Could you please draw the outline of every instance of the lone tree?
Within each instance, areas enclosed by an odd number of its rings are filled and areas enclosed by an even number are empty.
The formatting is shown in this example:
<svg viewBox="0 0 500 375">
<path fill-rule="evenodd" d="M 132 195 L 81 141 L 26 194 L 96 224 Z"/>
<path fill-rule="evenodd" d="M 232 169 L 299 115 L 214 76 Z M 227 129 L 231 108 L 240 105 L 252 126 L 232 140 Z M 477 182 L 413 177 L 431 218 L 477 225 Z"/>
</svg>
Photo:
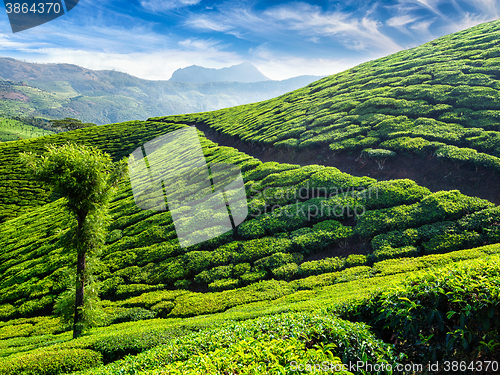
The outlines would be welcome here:
<svg viewBox="0 0 500 375">
<path fill-rule="evenodd" d="M 396 156 L 396 152 L 384 149 L 374 149 L 368 148 L 364 150 L 363 150 L 361 154 L 361 157 L 374 159 L 375 161 L 378 165 L 379 169 L 383 169 L 384 164 L 387 159 L 392 158 Z"/>
<path fill-rule="evenodd" d="M 96 124 L 92 123 L 84 123 L 80 120 L 73 118 L 65 117 L 67 118 L 56 120 L 50 120 L 50 123 L 52 127 L 65 129 L 68 130 L 74 130 L 87 127 L 96 126 Z"/>
<path fill-rule="evenodd" d="M 23 164 L 28 167 L 33 178 L 44 183 L 65 199 L 65 206 L 73 215 L 77 223 L 71 242 L 71 247 L 75 249 L 77 254 L 77 261 L 75 305 L 73 325 L 73 338 L 77 338 L 82 333 L 84 322 L 83 308 L 84 304 L 84 288 L 88 279 L 86 268 L 86 259 L 88 255 L 94 255 L 104 243 L 108 213 L 107 207 L 112 194 L 120 179 L 127 172 L 127 163 L 126 158 L 114 164 L 109 155 L 93 147 L 68 143 L 61 146 L 49 145 L 45 155 L 39 156 L 29 153 L 20 153 L 20 158 Z"/>
</svg>

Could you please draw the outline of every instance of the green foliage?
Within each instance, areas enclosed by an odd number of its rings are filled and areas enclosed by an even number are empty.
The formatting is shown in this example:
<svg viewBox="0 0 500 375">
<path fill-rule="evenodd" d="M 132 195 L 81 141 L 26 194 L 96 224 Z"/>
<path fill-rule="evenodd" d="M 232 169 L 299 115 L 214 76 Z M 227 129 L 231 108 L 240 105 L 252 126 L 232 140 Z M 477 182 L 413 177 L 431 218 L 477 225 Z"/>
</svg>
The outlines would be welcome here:
<svg viewBox="0 0 500 375">
<path fill-rule="evenodd" d="M 135 355 L 144 351 L 167 343 L 174 338 L 178 338 L 186 335 L 188 331 L 181 329 L 146 329 L 148 330 L 130 333 L 116 333 L 111 335 L 107 335 L 103 337 L 98 341 L 89 346 L 91 349 L 101 354 L 104 363 L 109 363 L 120 359 L 128 355 Z"/>
<path fill-rule="evenodd" d="M 327 230 L 321 229 L 316 229 L 309 233 L 303 234 L 293 238 L 293 243 L 296 250 L 303 254 L 308 254 L 318 252 L 324 249 L 338 241 L 350 237 L 353 232 L 352 228 L 343 226 L 343 225 L 336 221 L 331 221 L 330 225 L 326 225 L 319 228 L 327 228 Z"/>
<path fill-rule="evenodd" d="M 104 320 L 104 314 L 98 294 L 98 288 L 95 282 L 91 281 L 85 285 L 85 297 L 82 309 L 83 315 L 83 329 L 87 330 L 92 327 L 102 324 Z M 72 278 L 73 281 L 70 285 L 67 290 L 60 294 L 57 298 L 54 304 L 54 314 L 62 319 L 63 324 L 70 326 L 74 322 L 75 300 L 75 285 L 74 278 Z"/>
<path fill-rule="evenodd" d="M 396 207 L 371 211 L 367 211 L 358 221 L 356 225 L 356 229 L 357 233 L 363 236 L 372 236 L 376 234 L 397 229 L 403 229 L 440 221 L 451 220 L 455 220 L 461 217 L 493 206 L 490 202 L 477 198 L 473 198 L 462 195 L 458 190 L 437 192 L 427 196 L 419 202 L 412 205 L 401 205 Z"/>
<path fill-rule="evenodd" d="M 294 278 L 298 273 L 299 271 L 299 266 L 295 263 L 292 262 L 288 263 L 273 269 L 272 271 L 273 275 L 279 279 L 290 280 Z"/>
<path fill-rule="evenodd" d="M 348 267 L 362 266 L 366 265 L 368 260 L 367 256 L 359 254 L 351 254 L 346 258 L 345 263 L 345 267 L 350 268 Z"/>
<path fill-rule="evenodd" d="M 174 308 L 175 304 L 171 301 L 163 301 L 156 304 L 151 307 L 152 312 L 157 316 L 161 318 L 166 318 L 167 316 L 171 311 Z"/>
<path fill-rule="evenodd" d="M 367 209 L 379 209 L 402 205 L 414 204 L 432 193 L 427 188 L 417 185 L 414 181 L 406 179 L 399 180 L 381 181 L 370 186 L 369 188 L 359 192 L 358 196 L 363 200 L 363 203 Z"/>
<path fill-rule="evenodd" d="M 406 257 L 413 257 L 417 255 L 418 251 L 416 247 L 412 246 L 406 246 L 398 248 L 394 248 L 390 246 L 384 246 L 376 250 L 373 254 L 373 258 L 375 262 L 381 261 L 387 259 L 392 259 Z"/>
<path fill-rule="evenodd" d="M 186 335 L 132 358 L 121 360 L 108 366 L 90 370 L 84 374 L 106 375 L 121 371 L 141 371 L 145 374 L 159 374 L 164 371 L 175 374 L 200 372 L 200 369 L 208 372 L 223 371 L 232 372 L 237 370 L 243 373 L 261 373 L 269 371 L 293 371 L 293 364 L 302 365 L 311 362 L 328 360 L 336 363 L 354 361 L 369 361 L 373 363 L 394 363 L 395 356 L 388 345 L 377 339 L 371 334 L 367 326 L 359 323 L 352 323 L 327 315 L 308 312 L 278 314 L 240 322 L 227 322 L 216 328 Z"/>
<path fill-rule="evenodd" d="M 20 357 L 14 357 L 10 360 L 4 361 L 0 361 L 0 372 L 5 375 L 57 375 L 75 371 L 83 370 L 97 366 L 102 363 L 102 355 L 95 351 L 87 349 L 73 349 L 49 350 L 45 349 Z"/>
<path fill-rule="evenodd" d="M 304 276 L 317 275 L 337 271 L 343 269 L 346 263 L 345 259 L 337 257 L 333 258 L 325 258 L 320 260 L 305 262 L 300 265 L 300 274 Z"/>
<path fill-rule="evenodd" d="M 464 263 L 453 264 L 442 269 L 432 270 L 410 278 L 403 287 L 387 292 L 380 292 L 365 305 L 359 305 L 354 308 L 356 314 L 380 331 L 388 329 L 397 334 L 397 350 L 407 353 L 409 360 L 419 363 L 446 357 L 451 360 L 472 360 L 478 358 L 479 352 L 484 360 L 497 358 L 499 347 L 491 344 L 499 341 L 500 324 L 497 318 L 500 302 L 496 291 L 500 285 L 500 260 L 498 255 L 483 259 Z"/>
<path fill-rule="evenodd" d="M 208 284 L 208 287 L 209 291 L 215 292 L 225 290 L 233 289 L 237 288 L 239 284 L 239 280 L 235 279 L 227 278 L 223 278 L 225 279 L 219 279 L 212 282 Z"/>
<path fill-rule="evenodd" d="M 86 268 L 86 256 L 96 256 L 105 240 L 105 228 L 107 216 L 106 208 L 116 185 L 126 170 L 126 159 L 115 165 L 112 161 L 110 156 L 95 148 L 68 143 L 59 147 L 52 145 L 47 146 L 47 154 L 38 159 L 33 153 L 24 153 L 20 155 L 21 162 L 29 169 L 29 173 L 37 180 L 46 184 L 53 189 L 65 199 L 65 205 L 77 221 L 77 226 L 71 241 L 71 248 L 75 248 L 78 258 L 75 282 L 75 298 L 71 304 L 65 295 L 56 306 L 56 312 L 62 315 L 64 320 L 68 322 L 68 317 L 63 309 L 69 309 L 73 303 L 76 308 L 69 310 L 74 312 L 74 338 L 78 337 L 83 329 L 95 324 L 92 311 L 97 303 L 97 293 L 93 293 L 85 302 L 84 293 L 87 283 L 92 291 L 96 290 Z M 28 316 L 29 311 L 23 313 Z"/>
<path fill-rule="evenodd" d="M 467 163 L 473 164 L 479 167 L 485 167 L 496 171 L 500 171 L 500 158 L 490 155 L 478 152 L 474 149 L 468 148 L 461 148 L 454 146 L 443 146 L 436 151 L 436 156 L 440 158 L 451 160 L 462 164 Z"/>
<path fill-rule="evenodd" d="M 444 143 L 439 142 L 435 142 L 429 141 L 421 137 L 417 137 L 413 138 L 409 137 L 402 137 L 390 139 L 381 143 L 380 146 L 389 149 L 399 152 L 404 153 L 417 154 L 415 155 L 423 156 L 433 154 L 436 150 L 445 145 Z"/>
<path fill-rule="evenodd" d="M 116 314 L 115 313 L 112 319 L 112 323 L 117 323 L 133 321 L 138 321 L 148 319 L 152 319 L 156 317 L 156 313 L 141 307 L 136 307 L 132 308 L 119 310 Z"/>
<path fill-rule="evenodd" d="M 379 169 L 383 169 L 383 166 L 385 162 L 388 158 L 392 158 L 396 156 L 396 152 L 384 149 L 377 149 L 367 148 L 362 151 L 361 156 L 365 158 L 367 158 L 374 159 L 377 163 L 379 167 Z"/>
<path fill-rule="evenodd" d="M 43 136 L 44 135 L 49 135 L 54 133 L 54 131 L 47 128 L 47 127 L 40 124 L 36 120 L 30 121 L 26 118 L 0 118 L 0 142 L 10 141 L 14 141 L 20 139 L 25 139 Z"/>
<path fill-rule="evenodd" d="M 51 120 L 50 122 L 53 127 L 58 128 L 64 129 L 69 131 L 83 128 L 97 125 L 93 123 L 84 123 L 80 120 L 73 118 L 65 117 L 67 118 L 56 120 Z"/>
<path fill-rule="evenodd" d="M 12 317 L 16 314 L 16 311 L 15 307 L 10 304 L 4 304 L 0 306 L 0 320 L 4 320 L 8 319 Z"/>
</svg>

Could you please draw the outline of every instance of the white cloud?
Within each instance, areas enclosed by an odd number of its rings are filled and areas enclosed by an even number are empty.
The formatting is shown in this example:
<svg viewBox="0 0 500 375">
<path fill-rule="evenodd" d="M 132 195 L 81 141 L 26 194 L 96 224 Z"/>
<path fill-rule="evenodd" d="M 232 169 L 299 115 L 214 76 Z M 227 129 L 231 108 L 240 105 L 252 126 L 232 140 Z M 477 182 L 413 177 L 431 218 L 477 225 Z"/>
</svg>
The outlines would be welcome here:
<svg viewBox="0 0 500 375">
<path fill-rule="evenodd" d="M 200 16 L 193 17 L 187 20 L 186 23 L 189 26 L 196 29 L 207 30 L 211 31 L 224 32 L 232 29 L 232 26 L 223 24 L 211 19 L 204 15 L 198 15 Z"/>
<path fill-rule="evenodd" d="M 369 57 L 362 59 L 337 59 L 307 58 L 299 56 L 277 54 L 264 46 L 260 46 L 252 51 L 252 57 L 251 61 L 263 74 L 272 79 L 277 80 L 281 80 L 301 75 L 315 75 L 319 76 L 335 74 L 343 71 L 370 59 Z"/>
<path fill-rule="evenodd" d="M 413 16 L 409 15 L 404 15 L 402 16 L 396 16 L 391 18 L 386 21 L 386 24 L 391 27 L 400 28 L 409 24 L 413 23 L 418 20 L 418 17 Z"/>
<path fill-rule="evenodd" d="M 399 0 L 400 7 L 404 8 L 411 4 L 415 5 L 420 8 L 426 9 L 436 14 L 442 18 L 447 20 L 447 16 L 442 13 L 439 9 L 439 5 L 444 2 L 443 1 L 443 0 Z M 454 0 L 444 0 L 445 1 L 450 2 L 454 2 Z"/>
<path fill-rule="evenodd" d="M 51 48 L 23 52 L 12 57 L 43 63 L 65 63 L 78 65 L 89 69 L 100 70 L 115 70 L 127 73 L 140 78 L 154 80 L 168 80 L 174 71 L 180 68 L 195 64 L 207 67 L 220 68 L 236 64 L 242 61 L 241 57 L 231 52 L 209 51 L 184 51 L 180 49 L 176 49 L 147 53 L 131 53 L 125 54 L 100 52 L 84 50 L 77 50 L 62 48 Z"/>
<path fill-rule="evenodd" d="M 472 5 L 474 5 L 482 14 L 486 16 L 487 14 L 489 20 L 493 20 L 498 18 L 499 16 L 500 18 L 500 2 L 497 0 L 469 0 Z"/>
<path fill-rule="evenodd" d="M 418 36 L 422 38 L 423 37 L 424 37 L 429 40 L 434 38 L 431 33 L 430 31 L 430 27 L 436 20 L 437 19 L 432 19 L 430 20 L 426 20 L 418 22 L 415 23 L 410 26 L 410 29 L 416 31 Z"/>
<path fill-rule="evenodd" d="M 140 4 L 146 9 L 153 12 L 162 12 L 198 4 L 202 1 L 200 0 L 140 0 Z"/>
<path fill-rule="evenodd" d="M 442 27 L 441 29 L 444 34 L 452 33 L 460 31 L 477 25 L 495 19 L 490 16 L 487 16 L 483 14 L 477 14 L 465 13 L 460 20 L 458 20 L 453 23 L 448 24 Z"/>
<path fill-rule="evenodd" d="M 323 37 L 343 44 L 346 48 L 359 50 L 370 49 L 382 50 L 387 53 L 398 51 L 402 48 L 390 37 L 379 30 L 382 24 L 369 16 L 357 17 L 349 13 L 338 11 L 323 11 L 321 7 L 302 2 L 298 2 L 271 7 L 261 12 L 239 6 L 229 5 L 220 8 L 218 13 L 199 15 L 195 14 L 190 16 L 186 22 L 187 26 L 197 29 L 212 31 L 221 31 L 242 38 L 252 40 L 257 38 L 282 42 L 289 42 L 295 38 L 300 38 L 306 41 L 320 42 Z"/>
</svg>

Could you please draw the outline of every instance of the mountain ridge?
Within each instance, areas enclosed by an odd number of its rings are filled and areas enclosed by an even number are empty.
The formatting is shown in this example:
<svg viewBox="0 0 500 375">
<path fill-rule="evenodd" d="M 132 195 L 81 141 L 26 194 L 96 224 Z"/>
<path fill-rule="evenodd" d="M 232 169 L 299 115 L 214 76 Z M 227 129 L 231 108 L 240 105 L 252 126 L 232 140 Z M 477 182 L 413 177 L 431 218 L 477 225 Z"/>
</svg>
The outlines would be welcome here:
<svg viewBox="0 0 500 375">
<path fill-rule="evenodd" d="M 205 83 L 212 82 L 239 82 L 248 83 L 255 82 L 270 81 L 270 79 L 261 73 L 255 66 L 248 62 L 245 62 L 240 64 L 218 69 L 204 67 L 196 65 L 192 65 L 185 68 L 176 69 L 169 81 L 172 82 L 201 82 Z"/>
<path fill-rule="evenodd" d="M 0 103 L 0 113 L 4 115 L 31 115 L 49 118 L 75 117 L 85 122 L 100 124 L 122 122 L 169 114 L 181 114 L 214 110 L 269 99 L 304 86 L 320 78 L 319 76 L 301 76 L 281 81 L 239 82 L 196 82 L 154 81 L 141 79 L 126 73 L 110 70 L 92 70 L 70 64 L 50 64 L 29 63 L 10 58 L 0 58 L 0 76 L 4 83 L 0 89 L 0 95 L 11 99 Z"/>
</svg>

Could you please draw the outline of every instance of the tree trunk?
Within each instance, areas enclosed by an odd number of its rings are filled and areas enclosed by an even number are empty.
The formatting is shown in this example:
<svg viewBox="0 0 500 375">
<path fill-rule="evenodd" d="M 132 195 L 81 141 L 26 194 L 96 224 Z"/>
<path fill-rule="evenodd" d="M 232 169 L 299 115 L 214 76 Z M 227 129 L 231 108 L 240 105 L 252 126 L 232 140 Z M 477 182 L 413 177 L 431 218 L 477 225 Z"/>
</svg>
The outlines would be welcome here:
<svg viewBox="0 0 500 375">
<path fill-rule="evenodd" d="M 83 328 L 83 312 L 84 296 L 85 274 L 85 253 L 78 253 L 76 283 L 75 308 L 74 317 L 73 338 L 77 338 L 81 335 Z"/>
<path fill-rule="evenodd" d="M 79 337 L 83 330 L 83 315 L 84 295 L 86 259 L 86 249 L 77 245 L 78 253 L 77 263 L 76 284 L 75 307 L 74 315 L 73 336 L 74 339 Z M 78 224 L 76 236 L 79 243 L 83 240 L 84 222 L 87 215 L 87 212 L 81 212 L 77 214 L 77 220 Z"/>
</svg>

